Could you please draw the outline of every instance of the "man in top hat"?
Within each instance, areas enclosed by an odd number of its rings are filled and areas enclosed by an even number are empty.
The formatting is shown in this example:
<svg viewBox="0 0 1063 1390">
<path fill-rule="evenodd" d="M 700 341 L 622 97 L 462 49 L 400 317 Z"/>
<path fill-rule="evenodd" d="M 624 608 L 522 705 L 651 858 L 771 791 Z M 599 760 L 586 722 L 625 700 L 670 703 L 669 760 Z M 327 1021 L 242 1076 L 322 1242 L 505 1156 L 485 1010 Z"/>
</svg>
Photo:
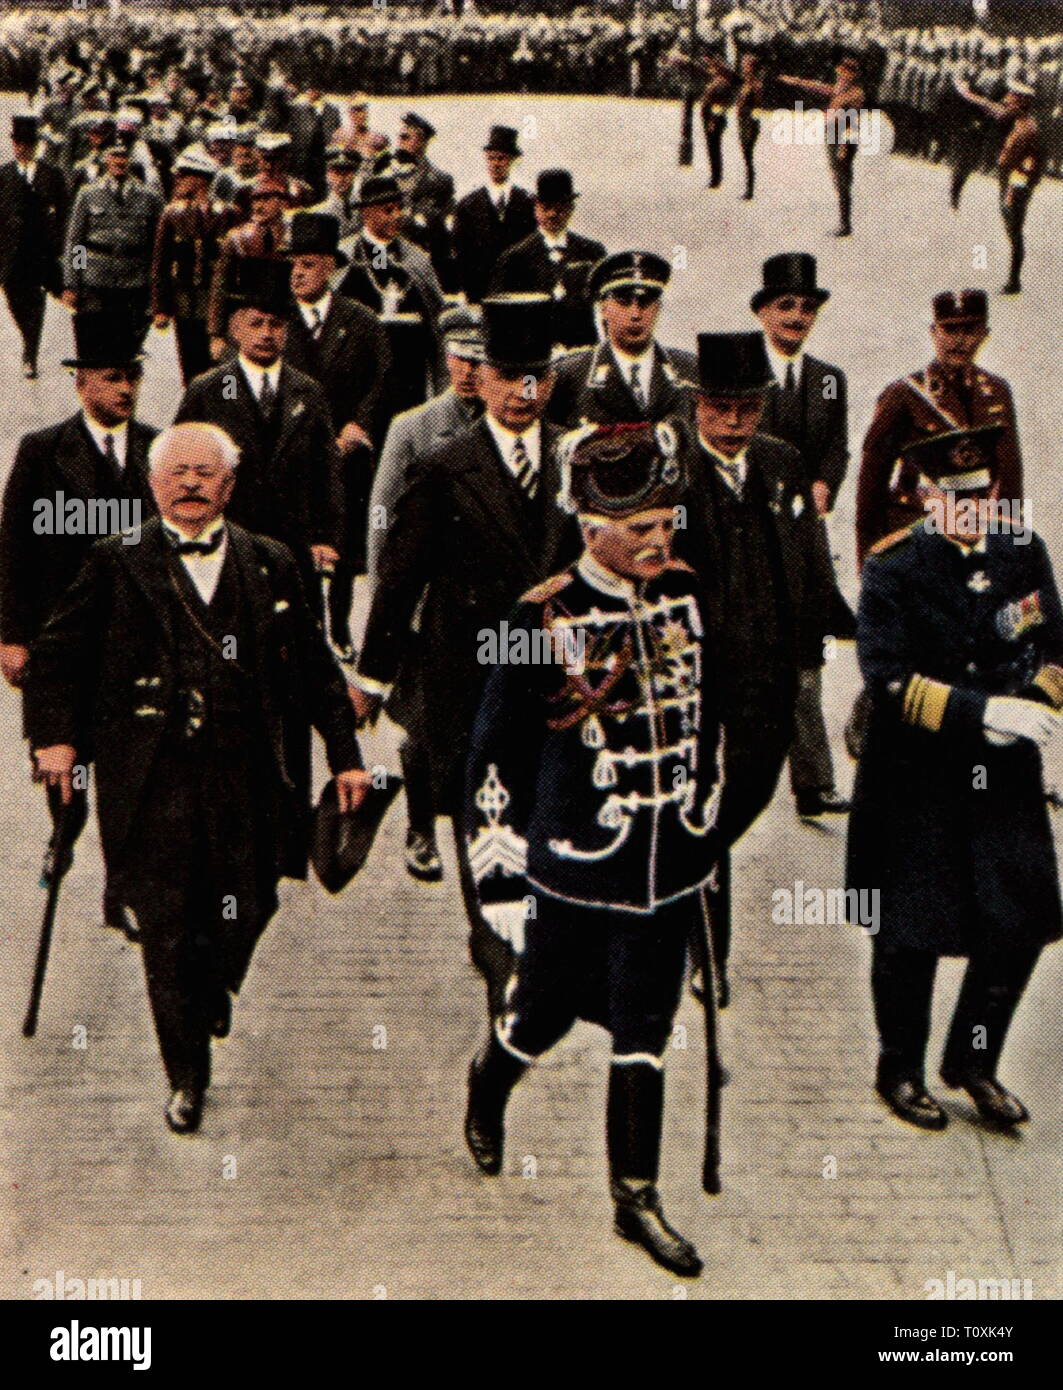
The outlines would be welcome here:
<svg viewBox="0 0 1063 1390">
<path fill-rule="evenodd" d="M 216 361 L 227 350 L 226 329 L 232 281 L 242 258 L 272 259 L 285 264 L 289 240 L 289 228 L 285 214 L 287 207 L 287 188 L 282 181 L 258 175 L 251 188 L 251 214 L 249 219 L 230 229 L 222 239 L 214 271 L 208 306 L 208 323 L 212 356 Z"/>
<path fill-rule="evenodd" d="M 806 353 L 805 344 L 830 293 L 817 284 L 816 258 L 803 252 L 770 257 L 763 265 L 763 287 L 752 296 L 751 307 L 762 323 L 773 379 L 767 393 L 759 431 L 792 444 L 801 454 L 805 478 L 817 516 L 815 529 L 816 559 L 826 588 L 836 589 L 826 520 L 845 476 L 848 459 L 847 381 L 843 371 Z M 794 741 L 790 750 L 791 785 L 801 817 L 847 811 L 848 803 L 837 793 L 832 759 L 822 712 L 823 645 L 813 634 L 799 656 L 799 680 Z M 849 608 L 840 606 L 830 629 L 835 637 L 850 638 L 856 634 Z"/>
<path fill-rule="evenodd" d="M 463 768 L 474 716 L 487 670 L 479 658 L 482 630 L 499 625 L 521 592 L 556 569 L 575 540 L 556 500 L 560 479 L 556 450 L 557 428 L 541 421 L 554 382 L 550 361 L 555 339 L 553 304 L 547 296 L 485 299 L 484 306 L 485 361 L 479 366 L 479 390 L 486 406 L 483 418 L 427 454 L 409 481 L 383 536 L 369 616 L 355 679 L 355 699 L 360 718 L 373 718 L 401 672 L 405 683 L 411 660 L 418 663 L 425 738 L 431 763 L 433 804 L 438 813 L 460 817 Z M 490 976 L 493 1001 L 499 1003 L 506 961 L 497 959 L 502 944 L 485 932 L 475 900 L 458 824 L 459 862 L 477 962 Z M 423 598 L 418 634 L 412 634 L 412 619 Z"/>
<path fill-rule="evenodd" d="M 199 421 L 220 426 L 240 448 L 241 467 L 227 512 L 250 530 L 283 542 L 294 554 L 309 597 L 316 607 L 320 571 L 332 569 L 339 558 L 343 537 L 342 482 L 336 436 L 323 386 L 283 360 L 291 305 L 291 271 L 288 261 L 238 256 L 229 291 L 227 333 L 237 355 L 191 381 L 178 408 L 176 421 Z"/>
<path fill-rule="evenodd" d="M 61 169 L 36 155 L 39 127 L 38 117 L 22 113 L 12 116 L 11 135 L 13 159 L 0 166 L 0 283 L 22 341 L 22 373 L 31 380 L 37 376 L 38 355 L 45 313 L 46 293 L 60 294 L 62 282 L 59 265 L 68 206 L 66 187 Z"/>
<path fill-rule="evenodd" d="M 704 892 L 723 848 L 724 742 L 716 680 L 721 654 L 692 569 L 672 557 L 673 533 L 686 482 L 677 437 L 668 425 L 600 425 L 580 432 L 566 462 L 562 497 L 578 515 L 584 548 L 574 564 L 526 592 L 509 618 L 506 650 L 497 657 L 480 702 L 467 767 L 466 844 L 482 914 L 514 954 L 505 1002 L 470 1070 L 465 1132 L 470 1152 L 483 1174 L 496 1175 L 503 1169 L 505 1104 L 517 1081 L 581 1019 L 601 1024 L 612 1034 L 605 1133 L 616 1231 L 677 1275 L 696 1276 L 703 1266 L 693 1245 L 668 1225 L 657 1189 L 664 1099 L 664 1062 L 683 985 L 689 939 L 704 933 Z M 535 664 L 513 662 L 514 641 L 542 645 L 545 636 L 551 655 Z"/>
<path fill-rule="evenodd" d="M 925 1129 L 943 1129 L 948 1115 L 926 1088 L 924 1070 L 936 962 L 940 956 L 965 956 L 969 962 L 946 1041 L 940 1075 L 947 1086 L 966 1088 L 981 1116 L 1007 1128 L 1028 1118 L 1026 1108 L 996 1078 L 1008 1027 L 1043 945 L 1061 937 L 1061 908 L 1053 836 L 1044 802 L 1040 748 L 1063 727 L 1063 615 L 1046 547 L 1016 515 L 1004 519 L 993 503 L 993 485 L 1004 428 L 1001 424 L 965 427 L 912 441 L 904 454 L 923 481 L 929 514 L 921 523 L 875 545 L 864 567 L 858 622 L 858 653 L 873 708 L 854 793 L 848 846 L 847 887 L 878 892 L 871 985 L 880 1045 L 876 1090 L 899 1118 Z"/>
<path fill-rule="evenodd" d="M 216 163 L 205 154 L 191 148 L 179 156 L 174 166 L 174 198 L 164 209 L 157 227 L 152 270 L 152 310 L 155 328 L 163 330 L 173 322 L 183 385 L 187 386 L 192 379 L 212 366 L 207 318 L 213 277 L 222 241 L 237 216 L 235 208 L 210 198 L 210 188 L 217 170 Z"/>
<path fill-rule="evenodd" d="M 838 196 L 839 208 L 839 225 L 835 235 L 844 238 L 852 235 L 852 188 L 855 158 L 858 146 L 858 117 L 867 104 L 861 74 L 861 60 L 854 54 L 843 54 L 837 60 L 834 84 L 779 74 L 777 80 L 825 101 L 826 149 L 831 175 Z"/>
<path fill-rule="evenodd" d="M 1022 466 L 1014 404 L 1008 382 L 975 365 L 975 357 L 988 336 L 988 298 L 983 290 L 943 291 L 933 299 L 933 321 L 930 331 L 936 354 L 930 365 L 888 385 L 879 398 L 865 439 L 857 487 L 856 524 L 857 558 L 861 564 L 873 543 L 923 517 L 923 502 L 916 473 L 902 457 L 902 450 L 911 440 L 960 428 L 997 423 L 1004 425 L 1004 435 L 999 447 L 996 475 L 999 496 L 1017 502 L 1024 496 Z"/>
<path fill-rule="evenodd" d="M 553 168 L 539 173 L 533 210 L 539 229 L 501 254 L 491 281 L 491 293 L 544 293 L 553 298 L 557 306 L 559 342 L 567 348 L 596 343 L 597 337 L 588 285 L 591 268 L 605 256 L 607 250 L 601 243 L 569 230 L 577 197 L 570 171 Z"/>
<path fill-rule="evenodd" d="M 356 235 L 360 220 L 354 188 L 355 177 L 360 161 L 343 148 L 333 147 L 328 152 L 326 170 L 327 195 L 322 201 L 313 205 L 308 211 L 331 215 L 338 220 L 340 242 Z"/>
<path fill-rule="evenodd" d="M 419 474 L 427 457 L 475 424 L 483 413 L 483 402 L 479 394 L 479 366 L 485 356 L 481 312 L 474 306 L 456 306 L 441 313 L 439 325 L 449 386 L 438 396 L 396 416 L 390 424 L 372 484 L 367 542 L 367 562 L 370 578 L 376 581 L 383 542 L 408 481 Z M 422 881 L 438 881 L 444 875 L 434 832 L 436 815 L 419 682 L 420 663 L 414 655 L 400 672 L 388 703 L 388 713 L 407 733 L 400 749 L 408 814 L 405 864 L 410 875 Z"/>
<path fill-rule="evenodd" d="M 6 482 L 0 526 L 0 664 L 8 684 L 19 689 L 24 683 L 30 648 L 76 576 L 94 540 L 128 527 L 133 542 L 139 539 L 140 525 L 154 510 L 147 474 L 147 450 L 157 431 L 133 418 L 143 375 L 140 325 L 109 314 L 76 314 L 73 318 L 75 353 L 62 364 L 72 371 L 80 407 L 71 418 L 23 436 Z M 87 792 L 76 790 L 67 825 L 67 859 L 87 817 Z M 104 901 L 104 923 L 122 929 L 129 927 L 120 902 L 108 887 Z M 46 880 L 67 867 L 56 862 L 54 833 L 42 874 Z M 40 528 L 43 503 L 60 512 L 63 524 Z M 48 793 L 53 825 L 59 823 L 60 801 L 57 793 Z M 67 512 L 85 509 L 85 524 L 66 524 Z"/>
<path fill-rule="evenodd" d="M 389 416 L 420 403 L 434 394 L 440 377 L 435 321 L 444 304 L 443 293 L 428 255 L 401 234 L 405 212 L 403 194 L 394 177 L 374 174 L 363 181 L 358 205 L 363 219 L 360 233 L 344 247 L 350 261 L 338 292 L 364 304 L 380 316 L 388 332 L 395 369 L 393 388 L 389 393 Z"/>
<path fill-rule="evenodd" d="M 1036 90 L 1020 80 L 1012 80 L 1002 103 L 992 102 L 958 81 L 955 85 L 959 95 L 1004 125 L 1007 133 L 997 162 L 1000 189 L 1000 208 L 1011 249 L 1010 274 L 1002 292 L 1009 295 L 1021 292 L 1021 272 L 1025 257 L 1024 225 L 1032 195 L 1042 175 L 1045 157 L 1042 138 L 1035 111 Z"/>
<path fill-rule="evenodd" d="M 605 257 L 591 271 L 587 290 L 597 305 L 605 335 L 599 345 L 573 349 L 558 361 L 556 382 L 549 409 L 550 418 L 570 429 L 581 423 L 659 420 L 678 414 L 689 415 L 691 398 L 688 387 L 696 375 L 695 355 L 679 348 L 665 348 L 656 341 L 655 331 L 664 292 L 671 275 L 671 266 L 663 257 L 647 251 L 623 251 Z"/>
<path fill-rule="evenodd" d="M 146 334 L 149 322 L 152 262 L 157 224 L 163 208 L 162 197 L 129 173 L 130 161 L 128 146 L 117 138 L 105 151 L 107 171 L 104 177 L 82 187 L 76 196 L 66 230 L 66 239 L 63 257 L 64 301 L 71 310 L 110 313 L 142 322 Z"/>
<path fill-rule="evenodd" d="M 375 451 L 381 442 L 381 423 L 386 407 L 384 397 L 391 366 L 391 354 L 387 336 L 377 316 L 363 304 L 334 293 L 329 285 L 337 270 L 347 264 L 347 257 L 338 249 L 339 223 L 329 214 L 299 211 L 291 218 L 289 250 L 293 307 L 289 315 L 286 357 L 291 366 L 317 380 L 325 390 L 340 456 L 344 488 L 345 534 L 342 557 L 332 577 L 330 626 L 334 643 L 344 652 L 351 652 L 349 618 L 354 576 L 365 571 L 367 511 Z"/>
<path fill-rule="evenodd" d="M 536 226 L 533 198 L 527 190 L 512 182 L 513 166 L 521 155 L 516 128 L 494 125 L 484 147 L 487 182 L 459 200 L 454 210 L 452 237 L 455 284 L 470 304 L 477 304 L 484 298 L 497 262 L 503 252 L 532 233 Z"/>
<path fill-rule="evenodd" d="M 276 909 L 279 879 L 305 876 L 312 726 L 323 736 L 342 809 L 355 809 L 367 789 L 346 688 L 309 611 L 296 564 L 286 546 L 244 530 L 226 515 L 244 462 L 231 438 L 209 424 L 182 424 L 164 432 L 153 444 L 149 461 L 151 485 L 161 517 L 148 522 L 136 547 L 116 537 L 93 548 L 77 580 L 34 644 L 26 695 L 27 726 L 38 776 L 66 803 L 76 762 L 93 758 L 101 839 L 115 889 L 136 914 L 153 1019 L 171 1091 L 165 1120 L 173 1131 L 187 1135 L 198 1128 L 211 1073 L 211 1042 L 229 1033 L 232 996 L 239 990 L 258 940 Z"/>
<path fill-rule="evenodd" d="M 734 792 L 729 843 L 738 838 L 770 803 L 792 739 L 800 648 L 816 639 L 820 648 L 831 601 L 815 562 L 815 514 L 799 453 L 792 445 L 757 432 L 773 377 L 761 333 L 703 333 L 698 335 L 698 374 L 695 392 L 695 439 L 690 458 L 686 532 L 677 543 L 682 556 L 698 570 L 716 613 L 725 673 L 720 690 L 727 732 L 726 777 Z M 710 905 L 723 1004 L 728 998 L 726 967 L 730 935 L 730 859 L 724 853 Z"/>
</svg>

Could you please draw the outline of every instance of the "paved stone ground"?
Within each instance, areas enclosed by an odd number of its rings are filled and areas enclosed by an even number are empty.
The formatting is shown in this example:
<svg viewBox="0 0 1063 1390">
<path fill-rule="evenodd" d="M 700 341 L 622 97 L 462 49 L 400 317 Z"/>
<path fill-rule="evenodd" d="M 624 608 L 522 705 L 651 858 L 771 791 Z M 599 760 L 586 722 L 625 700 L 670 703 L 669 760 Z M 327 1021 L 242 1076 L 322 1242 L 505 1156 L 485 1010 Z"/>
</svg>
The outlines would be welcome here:
<svg viewBox="0 0 1063 1390">
<path fill-rule="evenodd" d="M 392 810 L 368 869 L 344 896 L 331 900 L 317 886 L 292 885 L 253 966 L 231 1039 L 216 1047 L 216 1080 L 200 1137 L 176 1140 L 162 1127 L 163 1088 L 136 951 L 96 925 L 101 883 L 95 831 L 86 833 L 64 895 L 38 1039 L 18 1036 L 43 894 L 34 885 L 47 826 L 40 794 L 27 783 L 13 695 L 2 693 L 0 782 L 0 1047 L 0 1294 L 28 1298 L 37 1278 L 139 1277 L 145 1297 L 440 1297 L 669 1298 L 674 1281 L 612 1236 L 604 1173 L 605 1037 L 580 1028 L 520 1090 L 512 1106 L 506 1175 L 492 1183 L 473 1172 L 459 1134 L 465 1066 L 482 1029 L 481 990 L 468 964 L 451 846 L 444 886 L 419 887 L 401 869 L 402 809 Z M 1058 1078 L 1060 953 L 1045 956 L 1008 1048 L 1002 1073 L 1029 1101 L 1035 1120 L 1016 1138 L 984 1133 L 964 1102 L 949 1101 L 953 1124 L 940 1136 L 907 1129 L 888 1116 L 869 1091 L 874 1049 L 867 985 L 868 940 L 853 928 L 772 926 L 771 891 L 798 881 L 825 888 L 840 882 L 844 827 L 802 827 L 785 788 L 737 853 L 735 999 L 722 1024 L 732 1082 L 725 1093 L 724 1194 L 708 1200 L 698 1190 L 702 1078 L 698 1008 L 688 1000 L 679 1015 L 690 1043 L 671 1054 L 663 1187 L 674 1221 L 697 1240 L 707 1265 L 689 1298 L 922 1298 L 928 1278 L 1031 1278 L 1036 1298 L 1058 1296 L 1061 1105 Z M 722 192 L 706 192 L 704 169 L 676 171 L 677 109 L 661 103 L 496 98 L 419 102 L 441 129 L 437 159 L 471 187 L 483 131 L 495 120 L 523 126 L 527 183 L 539 168 L 570 162 L 583 193 L 578 225 L 611 244 L 688 247 L 688 270 L 677 271 L 662 337 L 689 344 L 696 329 L 750 327 L 746 305 L 764 256 L 780 249 L 812 249 L 833 292 L 812 346 L 850 372 L 853 437 L 861 438 L 878 388 L 928 358 L 929 295 L 945 285 L 1003 283 L 1002 236 L 989 180 L 973 180 L 958 217 L 946 210 L 946 171 L 881 156 L 859 158 L 856 240 L 836 244 L 823 151 L 761 143 L 761 194 L 752 206 L 740 202 L 734 144 Z M 985 364 L 1010 376 L 1016 386 L 1036 522 L 1058 556 L 1058 262 L 1063 190 L 1051 183 L 1038 192 L 1029 221 L 1029 290 L 1020 302 L 996 299 Z M 57 363 L 68 345 L 65 313 L 50 308 L 41 381 L 22 382 L 8 317 L 1 315 L 4 469 L 21 432 L 67 414 L 74 396 Z M 163 425 L 178 397 L 171 341 L 153 334 L 141 415 Z M 836 744 L 857 683 L 851 648 L 827 668 L 827 713 Z M 845 485 L 833 527 L 843 583 L 852 597 L 852 483 Z M 959 963 L 946 963 L 937 1022 L 956 996 Z M 379 102 L 373 119 L 392 132 L 405 102 Z M 394 739 L 384 730 L 366 742 L 370 757 L 394 758 Z M 988 247 L 988 271 L 971 270 L 980 244 Z"/>
</svg>

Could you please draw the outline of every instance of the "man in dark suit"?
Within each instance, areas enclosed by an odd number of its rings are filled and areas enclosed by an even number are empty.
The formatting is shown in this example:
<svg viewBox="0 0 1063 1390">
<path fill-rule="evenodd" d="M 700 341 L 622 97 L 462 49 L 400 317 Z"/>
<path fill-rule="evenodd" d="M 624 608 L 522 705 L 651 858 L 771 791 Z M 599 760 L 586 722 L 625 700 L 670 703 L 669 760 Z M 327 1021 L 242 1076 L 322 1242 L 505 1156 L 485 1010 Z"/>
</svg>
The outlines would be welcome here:
<svg viewBox="0 0 1063 1390">
<path fill-rule="evenodd" d="M 692 451 L 686 532 L 677 532 L 679 552 L 699 572 L 709 596 L 721 646 L 723 718 L 727 733 L 725 777 L 730 789 L 726 842 L 732 846 L 771 801 L 792 738 L 796 692 L 795 624 L 784 545 L 790 526 L 800 518 L 806 491 L 799 454 L 792 446 L 756 432 L 772 377 L 761 333 L 703 333 L 698 336 L 699 369 L 695 403 L 696 444 Z M 711 893 L 710 904 L 723 1006 L 729 996 L 726 969 L 730 937 L 730 864 L 727 852 L 721 857 L 718 890 Z"/>
<path fill-rule="evenodd" d="M 71 419 L 23 437 L 6 483 L 0 527 L 0 665 L 9 686 L 22 687 L 31 646 L 77 574 L 95 538 L 125 529 L 127 544 L 139 539 L 141 524 L 155 510 L 147 480 L 146 453 L 156 431 L 133 419 L 142 375 L 138 326 L 104 315 L 75 315 L 75 354 L 63 364 L 73 370 L 81 408 Z M 58 863 L 54 831 L 41 876 L 48 882 L 56 872 L 64 873 L 87 815 L 87 792 L 78 789 L 68 818 L 65 863 Z M 132 929 L 120 902 L 108 886 L 104 899 L 104 923 L 127 932 Z M 65 524 L 71 508 L 85 507 L 85 525 Z M 55 794 L 48 795 L 53 827 L 59 822 L 60 801 Z M 52 506 L 52 525 L 40 526 Z"/>
<path fill-rule="evenodd" d="M 588 284 L 591 268 L 605 256 L 606 248 L 599 242 L 568 230 L 578 196 L 569 170 L 550 169 L 538 175 L 534 212 L 538 229 L 501 255 L 491 280 L 491 293 L 545 293 L 557 304 L 559 341 L 567 348 L 596 343 L 597 339 Z"/>
<path fill-rule="evenodd" d="M 63 174 L 57 166 L 35 156 L 40 125 L 36 116 L 21 114 L 12 117 L 11 135 L 14 159 L 0 167 L 0 282 L 23 343 L 23 374 L 30 379 L 36 379 L 39 347 L 45 314 L 46 292 L 59 295 L 62 283 L 59 263 L 68 208 L 68 198 Z"/>
<path fill-rule="evenodd" d="M 686 350 L 662 347 L 654 337 L 663 294 L 672 270 L 666 259 L 647 251 L 624 251 L 607 256 L 592 269 L 588 284 L 589 295 L 598 305 L 606 336 L 598 346 L 574 349 L 558 362 L 556 383 L 549 407 L 550 418 L 570 429 L 584 422 L 602 423 L 647 420 L 658 421 L 674 415 L 689 416 L 692 397 L 689 389 L 696 377 L 696 358 Z"/>
<path fill-rule="evenodd" d="M 147 523 L 139 545 L 126 548 L 118 537 L 94 547 L 77 580 L 34 645 L 26 696 L 27 723 L 37 774 L 67 802 L 78 757 L 94 759 L 101 838 L 113 881 L 137 916 L 153 1018 L 171 1090 L 166 1122 L 178 1134 L 197 1130 L 210 1077 L 211 1037 L 228 1034 L 232 994 L 239 990 L 258 939 L 277 907 L 281 876 L 305 877 L 311 725 L 323 735 L 342 810 L 356 807 L 367 789 L 345 685 L 309 611 L 292 556 L 285 547 L 225 521 L 224 510 L 234 488 L 238 449 L 221 430 L 191 423 L 166 431 L 151 450 L 151 481 L 161 518 Z"/>
<path fill-rule="evenodd" d="M 804 253 L 775 255 L 763 264 L 763 287 L 754 294 L 750 307 L 762 322 L 773 379 L 767 393 L 759 431 L 790 443 L 800 452 L 810 505 L 807 523 L 812 532 L 823 597 L 837 593 L 825 517 L 830 513 L 846 472 L 848 457 L 847 382 L 841 369 L 806 354 L 805 343 L 830 292 L 817 284 L 815 257 Z M 836 791 L 833 764 L 822 709 L 823 636 L 828 633 L 847 640 L 855 635 L 854 619 L 842 603 L 834 601 L 831 612 L 820 615 L 813 630 L 805 627 L 799 642 L 799 684 L 794 741 L 790 751 L 791 784 L 799 815 L 805 818 L 846 812 L 849 803 Z"/>
<path fill-rule="evenodd" d="M 412 652 L 412 616 L 424 597 L 416 648 L 435 807 L 454 818 L 463 888 L 472 926 L 474 957 L 492 980 L 492 1000 L 498 1004 L 506 965 L 493 956 L 501 946 L 482 922 L 464 853 L 460 822 L 463 771 L 470 734 L 487 668 L 479 658 L 484 629 L 497 628 L 521 593 L 565 562 L 577 542 L 570 519 L 555 505 L 560 479 L 555 447 L 559 431 L 541 420 L 553 383 L 550 356 L 555 331 L 551 300 L 542 295 L 531 299 L 484 301 L 485 361 L 480 368 L 480 391 L 487 407 L 482 420 L 424 458 L 401 498 L 383 542 L 365 638 L 355 677 L 355 702 L 360 718 L 374 718 Z"/>
<path fill-rule="evenodd" d="M 244 257 L 235 260 L 228 328 L 238 355 L 192 381 L 179 405 L 176 421 L 201 421 L 218 425 L 237 443 L 242 458 L 228 514 L 249 529 L 283 542 L 292 550 L 312 603 L 316 598 L 319 571 L 335 566 L 342 541 L 342 489 L 335 433 L 323 387 L 283 359 L 291 303 L 289 262 Z"/>
<path fill-rule="evenodd" d="M 341 460 L 344 495 L 345 532 L 343 554 L 332 577 L 330 621 L 333 639 L 339 649 L 351 652 L 349 618 L 354 575 L 364 573 L 367 515 L 375 449 L 379 445 L 383 395 L 392 360 L 387 336 L 376 315 L 364 305 L 333 293 L 329 284 L 338 267 L 346 265 L 346 256 L 338 250 L 339 224 L 335 217 L 303 210 L 294 214 L 290 226 L 291 281 L 294 305 L 290 314 L 285 355 L 290 365 L 319 382 L 326 394 Z"/>
<path fill-rule="evenodd" d="M 471 304 L 479 303 L 486 295 L 497 261 L 506 250 L 521 241 L 535 230 L 534 200 L 529 192 L 512 182 L 513 165 L 521 155 L 516 128 L 497 125 L 492 127 L 484 148 L 488 177 L 487 183 L 461 198 L 454 209 L 452 238 L 455 284 Z"/>
</svg>

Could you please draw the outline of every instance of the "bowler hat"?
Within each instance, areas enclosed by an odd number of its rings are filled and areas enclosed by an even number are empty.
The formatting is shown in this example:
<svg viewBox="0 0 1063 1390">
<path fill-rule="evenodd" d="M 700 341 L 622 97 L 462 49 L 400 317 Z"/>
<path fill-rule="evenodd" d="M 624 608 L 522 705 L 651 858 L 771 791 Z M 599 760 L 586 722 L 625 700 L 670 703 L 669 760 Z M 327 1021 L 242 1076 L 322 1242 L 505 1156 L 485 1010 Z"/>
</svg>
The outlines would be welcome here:
<svg viewBox="0 0 1063 1390">
<path fill-rule="evenodd" d="M 482 302 L 486 362 L 499 367 L 541 370 L 549 365 L 557 336 L 553 299 L 544 294 L 527 293 L 492 296 Z"/>
<path fill-rule="evenodd" d="M 241 308 L 252 308 L 280 317 L 286 317 L 291 307 L 290 268 L 286 260 L 246 256 L 233 258 L 233 273 L 227 298 L 227 311 L 230 315 Z"/>
<path fill-rule="evenodd" d="M 364 799 L 355 811 L 343 814 L 339 809 L 338 796 L 334 779 L 328 782 L 314 811 L 311 833 L 310 858 L 316 874 L 323 887 L 332 894 L 340 892 L 362 868 L 367 858 L 383 817 L 403 784 L 403 779 L 398 773 L 386 772 L 383 786 L 378 786 L 375 780 L 368 786 Z"/>
<path fill-rule="evenodd" d="M 130 366 L 143 360 L 146 355 L 142 350 L 145 322 L 141 319 L 108 312 L 82 311 L 73 314 L 74 356 L 62 360 L 62 366 L 69 368 L 104 369 Z"/>
<path fill-rule="evenodd" d="M 492 125 L 486 142 L 483 148 L 487 151 L 492 151 L 509 155 L 513 157 L 520 157 L 521 153 L 518 142 L 518 131 L 514 128 L 502 125 Z"/>
<path fill-rule="evenodd" d="M 381 205 L 393 202 L 403 202 L 403 194 L 400 186 L 395 178 L 387 175 L 374 174 L 364 180 L 359 197 L 356 201 L 356 206 L 363 207 Z"/>
<path fill-rule="evenodd" d="M 564 169 L 550 169 L 543 171 L 538 175 L 536 189 L 536 198 L 542 205 L 551 206 L 573 202 L 579 195 L 575 192 L 571 172 Z"/>
<path fill-rule="evenodd" d="M 787 295 L 796 295 L 815 298 L 821 305 L 830 298 L 830 292 L 817 284 L 817 263 L 815 257 L 807 253 L 784 253 L 768 258 L 762 266 L 763 287 L 755 293 L 751 300 L 751 307 L 754 313 L 772 300 Z"/>
<path fill-rule="evenodd" d="M 763 335 L 759 332 L 741 333 L 702 333 L 698 335 L 698 389 L 705 394 L 736 395 L 753 394 L 767 389 L 774 379 L 768 358 Z"/>
<path fill-rule="evenodd" d="M 302 255 L 324 255 L 333 257 L 338 265 L 347 265 L 348 257 L 339 250 L 340 226 L 339 220 L 333 214 L 309 211 L 297 211 L 290 220 L 290 242 L 287 254 L 292 257 Z"/>
</svg>

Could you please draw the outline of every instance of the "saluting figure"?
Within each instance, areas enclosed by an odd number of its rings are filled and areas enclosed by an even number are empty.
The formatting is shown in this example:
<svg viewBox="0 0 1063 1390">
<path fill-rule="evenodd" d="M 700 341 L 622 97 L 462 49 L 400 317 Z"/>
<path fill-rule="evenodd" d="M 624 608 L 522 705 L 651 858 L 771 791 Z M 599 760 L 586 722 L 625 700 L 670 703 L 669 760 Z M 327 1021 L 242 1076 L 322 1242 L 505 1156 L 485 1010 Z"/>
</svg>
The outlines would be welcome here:
<svg viewBox="0 0 1063 1390">
<path fill-rule="evenodd" d="M 948 1115 L 926 1088 L 924 1070 L 936 963 L 941 955 L 969 959 L 940 1068 L 945 1085 L 966 1088 L 982 1116 L 1005 1127 L 1027 1119 L 1026 1109 L 996 1078 L 1009 1024 L 1044 945 L 1061 935 L 1061 907 L 1053 837 L 1045 804 L 1039 748 L 1063 726 L 1063 616 L 1046 546 L 1018 521 L 994 522 L 990 506 L 1002 425 L 957 429 L 914 442 L 905 454 L 922 479 L 931 515 L 874 547 L 865 565 L 858 621 L 858 653 L 873 707 L 865 747 L 859 764 L 850 822 L 847 887 L 880 895 L 871 975 L 880 1050 L 876 1089 L 899 1118 L 924 1128 L 943 1129 Z"/>
<path fill-rule="evenodd" d="M 509 619 L 508 650 L 486 685 L 473 733 L 467 769 L 466 840 L 481 912 L 514 951 L 503 1011 L 470 1069 L 465 1135 L 473 1158 L 484 1174 L 498 1174 L 504 1163 L 504 1117 L 508 1097 L 521 1076 L 582 1018 L 605 1026 L 613 1039 L 605 1127 L 616 1232 L 680 1276 L 696 1276 L 703 1267 L 694 1246 L 667 1223 L 657 1187 L 664 1097 L 663 1063 L 682 989 L 689 939 L 704 930 L 703 889 L 714 874 L 721 847 L 724 741 L 715 682 L 721 663 L 693 570 L 672 558 L 672 533 L 686 482 L 675 433 L 668 425 L 620 424 L 581 430 L 565 464 L 561 501 L 579 515 L 584 552 L 574 565 L 527 592 Z M 512 654 L 520 640 L 549 654 L 517 661 Z"/>
<path fill-rule="evenodd" d="M 826 143 L 827 158 L 839 201 L 839 225 L 835 234 L 842 238 L 852 235 L 852 188 L 855 158 L 859 141 L 859 118 L 866 105 L 866 97 L 861 78 L 861 61 L 856 55 L 848 54 L 838 58 L 834 84 L 781 75 L 777 80 L 825 101 Z"/>
</svg>

